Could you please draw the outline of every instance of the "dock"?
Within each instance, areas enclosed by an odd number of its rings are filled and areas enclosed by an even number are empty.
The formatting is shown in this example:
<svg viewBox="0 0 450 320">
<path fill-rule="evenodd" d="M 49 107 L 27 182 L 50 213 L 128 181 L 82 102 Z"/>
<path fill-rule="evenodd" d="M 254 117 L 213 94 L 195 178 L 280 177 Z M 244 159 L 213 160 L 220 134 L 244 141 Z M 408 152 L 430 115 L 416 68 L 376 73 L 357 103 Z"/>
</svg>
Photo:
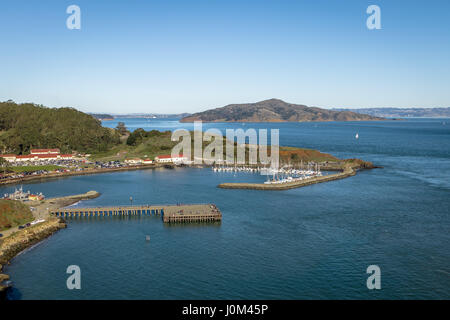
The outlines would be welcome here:
<svg viewBox="0 0 450 320">
<path fill-rule="evenodd" d="M 165 212 L 163 216 L 163 223 L 174 223 L 197 222 L 216 222 L 221 221 L 222 217 L 221 213 L 217 207 L 213 204 L 206 205 L 197 205 L 183 206 L 183 208 L 177 207 L 169 207 Z"/>
<path fill-rule="evenodd" d="M 181 204 L 179 205 L 152 205 L 130 206 L 99 207 L 81 208 L 61 208 L 50 211 L 50 214 L 57 217 L 68 218 L 95 217 L 131 216 L 149 216 L 154 215 L 161 216 L 164 223 L 177 223 L 200 222 L 214 222 L 221 221 L 222 215 L 219 209 L 213 204 Z"/>
</svg>

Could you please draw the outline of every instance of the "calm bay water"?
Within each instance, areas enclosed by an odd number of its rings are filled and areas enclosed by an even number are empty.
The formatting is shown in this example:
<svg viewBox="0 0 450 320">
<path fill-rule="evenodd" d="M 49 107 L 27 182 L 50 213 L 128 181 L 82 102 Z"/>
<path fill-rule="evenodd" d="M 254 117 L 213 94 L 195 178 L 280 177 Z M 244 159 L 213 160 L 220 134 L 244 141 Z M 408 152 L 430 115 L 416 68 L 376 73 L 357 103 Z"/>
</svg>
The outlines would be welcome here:
<svg viewBox="0 0 450 320">
<path fill-rule="evenodd" d="M 107 218 L 71 220 L 67 228 L 15 258 L 6 270 L 16 285 L 8 294 L 11 299 L 275 299 L 342 298 L 346 299 L 401 298 L 450 299 L 450 121 L 446 119 L 423 119 L 405 121 L 250 124 L 204 124 L 204 128 L 280 128 L 280 144 L 317 149 L 341 157 L 356 157 L 371 161 L 385 168 L 362 172 L 351 178 L 292 190 L 268 192 L 252 190 L 223 190 L 215 187 L 221 182 L 242 181 L 264 181 L 263 177 L 253 174 L 214 173 L 209 169 L 158 169 L 74 177 L 24 185 L 24 189 L 43 193 L 48 197 L 80 193 L 95 189 L 103 194 L 99 198 L 81 202 L 78 206 L 128 204 L 132 195 L 136 204 L 215 203 L 223 213 L 222 224 L 210 225 L 202 224 L 167 226 L 157 217 Z M 125 119 L 127 127 L 164 130 L 183 128 L 192 129 L 192 124 L 181 124 L 175 120 Z M 382 276 L 382 290 L 372 292 L 366 288 L 366 267 L 372 264 L 380 265 Z M 82 289 L 70 291 L 66 287 L 66 267 L 73 264 L 80 265 L 82 272 Z M 15 188 L 10 186 L 0 188 L 0 195 Z M 106 121 L 103 125 L 114 127 L 118 121 Z M 144 241 L 146 234 L 151 236 L 151 242 Z"/>
</svg>

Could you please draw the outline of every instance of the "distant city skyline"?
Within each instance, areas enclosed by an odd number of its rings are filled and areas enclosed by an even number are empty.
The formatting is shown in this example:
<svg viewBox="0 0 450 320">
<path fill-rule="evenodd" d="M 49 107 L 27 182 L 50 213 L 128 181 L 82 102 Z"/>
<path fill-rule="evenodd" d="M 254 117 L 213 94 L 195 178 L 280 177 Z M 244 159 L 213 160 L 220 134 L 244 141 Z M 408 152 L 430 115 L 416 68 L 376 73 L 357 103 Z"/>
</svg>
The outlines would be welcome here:
<svg viewBox="0 0 450 320">
<path fill-rule="evenodd" d="M 275 98 L 291 103 L 324 108 L 425 108 L 450 106 L 450 3 L 444 0 L 424 1 L 349 0 L 345 1 L 320 0 L 316 1 L 174 1 L 61 1 L 53 0 L 34 2 L 19 0 L 2 4 L 0 12 L 0 37 L 4 46 L 0 53 L 0 64 L 3 76 L 0 80 L 0 101 L 31 102 L 53 107 L 73 107 L 84 112 L 122 114 L 139 113 L 173 114 L 198 112 L 231 104 L 255 102 Z M 381 30 L 369 30 L 366 25 L 368 5 L 378 5 L 381 10 Z M 74 4 L 81 8 L 81 30 L 68 30 L 66 8 Z"/>
</svg>

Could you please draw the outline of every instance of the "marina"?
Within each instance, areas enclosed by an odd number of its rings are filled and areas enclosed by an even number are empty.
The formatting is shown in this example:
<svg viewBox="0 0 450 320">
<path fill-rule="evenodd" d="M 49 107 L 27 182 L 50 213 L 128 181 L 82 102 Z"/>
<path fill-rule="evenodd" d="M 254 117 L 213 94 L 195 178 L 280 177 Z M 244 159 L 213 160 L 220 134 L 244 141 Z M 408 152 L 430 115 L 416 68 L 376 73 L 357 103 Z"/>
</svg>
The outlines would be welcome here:
<svg viewBox="0 0 450 320">
<path fill-rule="evenodd" d="M 296 182 L 316 177 L 322 176 L 322 173 L 320 169 L 320 165 L 317 163 L 308 163 L 305 168 L 302 162 L 301 165 L 297 166 L 286 165 L 280 168 L 273 168 L 246 166 L 225 166 L 213 166 L 212 168 L 213 172 L 238 173 L 236 172 L 253 173 L 258 173 L 267 176 L 267 181 L 264 182 L 264 184 L 280 184 L 287 183 Z"/>
</svg>

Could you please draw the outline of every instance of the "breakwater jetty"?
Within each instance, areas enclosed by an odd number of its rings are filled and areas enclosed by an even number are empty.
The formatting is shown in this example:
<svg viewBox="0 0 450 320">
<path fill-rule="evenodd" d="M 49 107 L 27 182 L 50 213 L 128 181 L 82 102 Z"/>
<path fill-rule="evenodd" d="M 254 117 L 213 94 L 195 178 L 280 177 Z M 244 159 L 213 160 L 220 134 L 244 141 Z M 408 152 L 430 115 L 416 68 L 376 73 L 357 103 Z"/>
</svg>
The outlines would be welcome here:
<svg viewBox="0 0 450 320">
<path fill-rule="evenodd" d="M 129 216 L 145 216 L 156 215 L 161 216 L 164 223 L 176 223 L 199 222 L 212 222 L 221 221 L 222 215 L 219 209 L 213 204 L 182 204 L 180 205 L 152 205 L 130 206 L 93 207 L 89 208 L 61 208 L 50 211 L 50 214 L 57 217 L 70 218 L 95 217 Z"/>
<path fill-rule="evenodd" d="M 242 189 L 265 190 L 284 190 L 302 187 L 318 183 L 326 182 L 341 179 L 355 175 L 356 171 L 352 167 L 348 166 L 341 172 L 335 174 L 313 177 L 301 180 L 276 184 L 252 183 L 223 183 L 218 185 L 219 188 L 230 189 Z"/>
</svg>

